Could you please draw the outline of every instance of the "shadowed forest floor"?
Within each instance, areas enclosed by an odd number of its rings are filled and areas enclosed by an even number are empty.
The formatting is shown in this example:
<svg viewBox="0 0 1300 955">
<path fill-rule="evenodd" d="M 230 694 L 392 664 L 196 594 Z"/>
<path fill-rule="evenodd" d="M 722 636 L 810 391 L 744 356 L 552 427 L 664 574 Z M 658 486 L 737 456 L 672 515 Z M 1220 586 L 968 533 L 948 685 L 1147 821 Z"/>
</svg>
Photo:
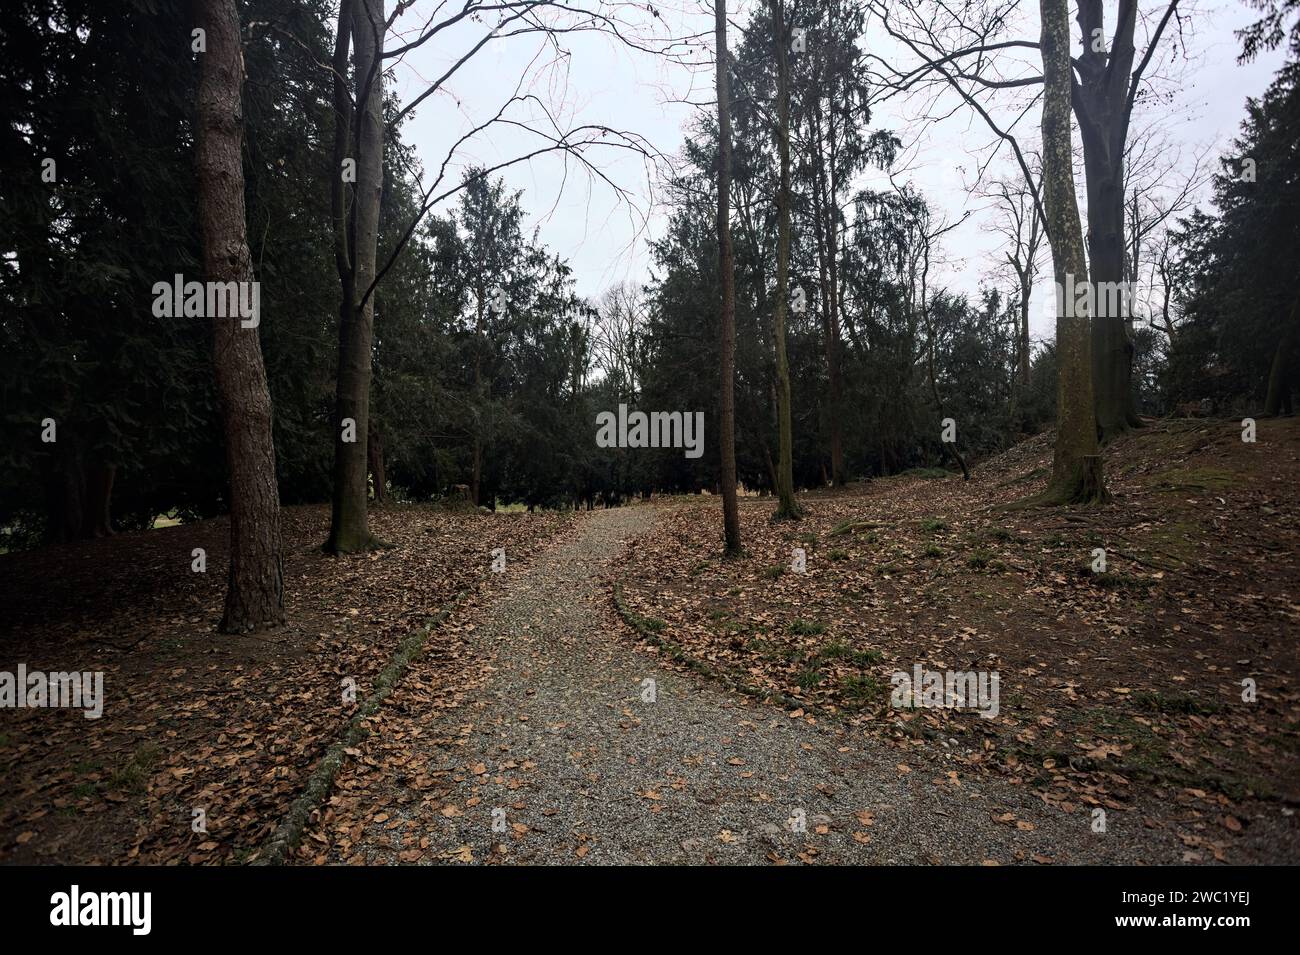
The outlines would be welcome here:
<svg viewBox="0 0 1300 955">
<path fill-rule="evenodd" d="M 572 515 L 462 514 L 436 508 L 396 506 L 372 511 L 371 526 L 393 548 L 337 561 L 319 551 L 330 522 L 328 506 L 285 509 L 287 627 L 261 634 L 231 637 L 214 631 L 221 613 L 229 532 L 226 520 L 213 520 L 0 558 L 0 669 L 104 670 L 104 717 L 94 721 L 73 710 L 0 710 L 0 861 L 236 863 L 246 858 L 276 826 L 322 754 L 354 713 L 401 640 L 461 591 L 489 590 L 503 575 L 488 573 L 492 548 L 504 547 L 511 561 L 524 560 L 573 519 Z M 456 644 L 441 646 L 434 634 L 430 653 L 442 660 L 447 678 L 439 692 L 453 700 Z M 190 571 L 195 546 L 207 549 L 208 573 Z M 206 810 L 207 833 L 192 831 L 193 810 Z M 343 701 L 343 679 L 356 680 L 355 702 Z"/>
<path fill-rule="evenodd" d="M 773 525 L 770 499 L 742 498 L 746 556 L 723 562 L 717 501 L 707 496 L 583 514 L 489 515 L 395 506 L 375 512 L 374 526 L 395 548 L 338 562 L 317 553 L 329 514 L 315 507 L 286 511 L 290 627 L 257 638 L 217 636 L 227 528 L 223 520 L 0 558 L 0 668 L 105 670 L 107 705 L 100 721 L 70 711 L 17 710 L 0 715 L 0 861 L 232 862 L 252 859 L 356 706 L 340 702 L 340 681 L 355 678 L 359 700 L 402 638 L 463 590 L 465 595 L 369 725 L 295 855 L 302 862 L 1297 862 L 1296 804 L 1300 799 L 1300 708 L 1295 691 L 1300 420 L 1261 421 L 1257 444 L 1243 444 L 1236 421 L 1162 421 L 1106 449 L 1113 504 L 1094 510 L 999 511 L 1043 484 L 1051 439 L 1041 435 L 960 478 L 907 475 L 804 496 L 805 520 Z M 1000 714 L 890 707 L 890 673 L 929 668 L 1000 672 Z M 207 547 L 210 573 L 190 573 L 190 550 Z M 506 573 L 487 573 L 492 547 L 506 548 Z M 190 828 L 196 807 L 207 812 L 207 833 Z M 1095 547 L 1106 548 L 1106 572 L 1092 572 Z M 1245 678 L 1256 682 L 1256 702 L 1241 700 Z M 1094 809 L 1106 810 L 1106 832 L 1094 832 Z M 805 551 L 806 570 L 791 569 L 794 548 Z"/>
</svg>

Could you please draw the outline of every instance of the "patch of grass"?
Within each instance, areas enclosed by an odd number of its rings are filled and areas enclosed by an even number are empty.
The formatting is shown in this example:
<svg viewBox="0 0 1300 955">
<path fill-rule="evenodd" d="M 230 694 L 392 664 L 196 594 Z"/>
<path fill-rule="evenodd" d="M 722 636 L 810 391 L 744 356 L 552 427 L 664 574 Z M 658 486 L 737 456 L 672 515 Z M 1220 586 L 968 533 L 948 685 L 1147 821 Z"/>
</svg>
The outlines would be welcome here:
<svg viewBox="0 0 1300 955">
<path fill-rule="evenodd" d="M 937 544 L 931 542 L 926 545 L 923 551 L 923 556 L 928 558 L 935 559 L 942 557 L 944 553 L 943 549 Z"/>
<path fill-rule="evenodd" d="M 870 703 L 880 698 L 883 690 L 882 684 L 871 674 L 855 674 L 847 677 L 841 682 L 841 690 L 846 701 L 856 705 L 862 705 Z"/>
<path fill-rule="evenodd" d="M 821 649 L 817 655 L 817 659 L 824 660 L 843 660 L 861 668 L 881 662 L 883 656 L 880 651 L 874 649 L 856 650 L 846 642 L 837 640 L 829 643 Z"/>
<path fill-rule="evenodd" d="M 1101 734 L 1119 737 L 1132 744 L 1132 748 L 1124 755 L 1124 761 L 1159 776 L 1168 773 L 1172 766 L 1168 743 L 1155 734 L 1152 729 L 1122 714 L 1104 710 L 1096 710 L 1092 713 L 1098 717 L 1097 728 Z"/>
<path fill-rule="evenodd" d="M 877 649 L 855 650 L 850 657 L 850 662 L 859 667 L 864 667 L 877 664 L 883 661 L 883 653 Z"/>
<path fill-rule="evenodd" d="M 948 530 L 948 526 L 946 522 L 938 518 L 932 517 L 923 519 L 920 523 L 921 531 L 929 533 L 944 531 Z"/>
<path fill-rule="evenodd" d="M 988 539 L 1001 542 L 1010 542 L 1015 536 L 1008 530 L 1000 526 L 995 528 L 991 528 L 984 533 Z"/>
<path fill-rule="evenodd" d="M 942 468 L 934 467 L 927 467 L 925 468 L 913 468 L 901 473 L 905 477 L 913 477 L 925 479 L 940 479 L 948 477 L 950 472 Z"/>
<path fill-rule="evenodd" d="M 87 782 L 83 782 L 75 785 L 72 790 L 72 794 L 75 798 L 80 799 L 89 798 L 95 794 L 97 787 L 95 783 Z"/>
<path fill-rule="evenodd" d="M 828 558 L 832 561 L 837 562 L 841 562 L 849 559 L 849 555 L 847 551 L 838 548 L 832 549 L 828 552 Z"/>
<path fill-rule="evenodd" d="M 775 580 L 782 576 L 785 570 L 784 566 L 780 565 L 775 565 L 766 567 L 761 571 L 761 575 L 764 579 Z"/>
<path fill-rule="evenodd" d="M 647 630 L 656 633 L 662 632 L 667 626 L 666 622 L 657 618 L 645 617 L 636 614 L 629 610 L 623 610 L 624 615 L 633 626 Z"/>
<path fill-rule="evenodd" d="M 814 635 L 819 635 L 825 632 L 826 628 L 826 624 L 816 621 L 809 621 L 801 619 L 796 619 L 790 624 L 789 629 L 792 634 L 805 636 Z"/>
<path fill-rule="evenodd" d="M 817 544 L 819 539 L 817 533 L 807 532 L 797 534 L 797 539 L 801 542 L 806 544 L 813 545 Z"/>
<path fill-rule="evenodd" d="M 135 792 L 142 792 L 161 753 L 160 747 L 153 743 L 145 743 L 139 747 L 123 765 L 113 771 L 108 782 L 108 789 Z"/>
<path fill-rule="evenodd" d="M 983 569 L 989 566 L 991 560 L 991 556 L 985 549 L 978 548 L 967 557 L 967 566 L 975 570 Z"/>
<path fill-rule="evenodd" d="M 1182 693 L 1164 694 L 1154 691 L 1142 691 L 1132 695 L 1132 701 L 1137 708 L 1149 712 L 1179 715 L 1200 715 L 1207 716 L 1222 712 L 1225 708 L 1223 704 L 1212 700 L 1203 700 L 1191 694 Z"/>
<path fill-rule="evenodd" d="M 1190 521 L 1175 521 L 1159 525 L 1146 529 L 1144 544 L 1163 552 L 1167 556 L 1183 563 L 1193 562 L 1197 555 L 1196 543 L 1203 538 L 1204 530 L 1197 524 Z"/>
<path fill-rule="evenodd" d="M 1093 573 L 1089 564 L 1084 569 L 1085 574 L 1095 586 L 1105 589 L 1137 593 L 1144 593 L 1156 585 L 1155 579 L 1115 572 Z"/>
<path fill-rule="evenodd" d="M 1228 470 L 1216 467 L 1202 466 L 1196 467 L 1170 469 L 1155 475 L 1155 484 L 1162 488 L 1172 490 L 1207 490 L 1218 491 L 1227 489 L 1238 481 L 1238 475 Z"/>
<path fill-rule="evenodd" d="M 797 683 L 800 688 L 805 691 L 810 691 L 814 689 L 821 683 L 824 678 L 823 672 L 815 668 L 807 668 L 800 672 L 797 678 Z"/>
</svg>

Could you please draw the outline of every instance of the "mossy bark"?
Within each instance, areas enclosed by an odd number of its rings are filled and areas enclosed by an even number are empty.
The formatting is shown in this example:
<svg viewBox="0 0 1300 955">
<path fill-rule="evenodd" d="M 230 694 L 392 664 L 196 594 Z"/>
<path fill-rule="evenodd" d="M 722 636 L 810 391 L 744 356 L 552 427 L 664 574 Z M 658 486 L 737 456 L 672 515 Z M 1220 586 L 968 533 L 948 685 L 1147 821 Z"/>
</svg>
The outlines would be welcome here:
<svg viewBox="0 0 1300 955">
<path fill-rule="evenodd" d="M 367 445 L 373 332 L 374 296 L 370 285 L 375 281 L 384 137 L 382 109 L 383 71 L 380 46 L 385 29 L 384 1 L 345 2 L 340 6 L 339 39 L 334 62 L 346 61 L 348 31 L 354 41 L 353 73 L 357 91 L 354 111 L 345 91 L 335 90 L 336 116 L 335 160 L 335 205 L 336 253 L 343 294 L 340 319 L 331 530 L 324 549 L 334 554 L 365 551 L 382 545 L 369 531 Z M 349 209 L 341 184 L 343 159 L 355 159 L 355 184 Z M 348 433 L 353 440 L 344 440 L 344 420 L 354 422 Z"/>
<path fill-rule="evenodd" d="M 1041 47 L 1045 80 L 1042 122 L 1043 150 L 1043 196 L 1057 289 L 1069 288 L 1068 277 L 1076 284 L 1088 281 L 1081 224 L 1074 184 L 1071 133 L 1071 82 L 1070 41 L 1067 0 L 1041 0 Z M 1045 491 L 1033 503 L 1050 504 L 1094 503 L 1106 500 L 1094 405 L 1090 315 L 1086 302 L 1071 301 L 1058 290 L 1056 330 L 1058 365 L 1058 423 L 1052 476 Z"/>
</svg>

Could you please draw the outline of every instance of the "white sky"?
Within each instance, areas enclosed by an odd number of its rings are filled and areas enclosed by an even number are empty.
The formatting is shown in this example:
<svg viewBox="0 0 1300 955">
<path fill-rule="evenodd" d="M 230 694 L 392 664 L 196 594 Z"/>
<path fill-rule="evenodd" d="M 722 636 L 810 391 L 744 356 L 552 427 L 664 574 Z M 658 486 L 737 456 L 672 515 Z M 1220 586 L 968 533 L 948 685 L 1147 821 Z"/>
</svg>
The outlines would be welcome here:
<svg viewBox="0 0 1300 955">
<path fill-rule="evenodd" d="M 567 34 L 562 43 L 570 55 L 559 62 L 538 35 L 512 37 L 491 41 L 435 96 L 421 104 L 405 131 L 429 173 L 437 169 L 450 147 L 465 132 L 494 115 L 526 73 L 529 91 L 558 111 L 561 125 L 593 123 L 636 132 L 665 154 L 677 154 L 687 125 L 713 98 L 711 65 L 694 71 L 596 34 Z M 607 176 L 631 194 L 635 212 L 606 185 L 554 153 L 502 171 L 510 187 L 524 190 L 523 206 L 545 243 L 573 265 L 579 293 L 594 298 L 615 281 L 644 282 L 651 268 L 648 241 L 663 226 L 662 210 L 654 210 L 652 184 L 641 159 L 610 148 L 589 154 Z M 1247 97 L 1261 94 L 1284 59 L 1280 50 L 1245 65 L 1235 63 L 1240 45 L 1232 33 L 1259 15 L 1239 0 L 1197 0 L 1185 15 L 1178 62 L 1154 72 L 1156 101 L 1134 113 L 1133 130 L 1158 122 L 1183 166 L 1206 148 L 1216 158 L 1237 132 Z M 970 194 L 965 186 L 993 138 L 977 115 L 946 96 L 935 109 L 923 98 L 890 101 L 876 110 L 872 126 L 891 129 L 911 146 L 895 178 L 917 183 L 940 217 L 955 223 L 969 210 L 970 217 L 943 238 L 944 263 L 935 281 L 972 294 L 992 272 L 999 240 L 989 232 L 989 201 Z M 407 103 L 482 37 L 483 25 L 462 23 L 405 56 L 397 66 L 397 93 Z M 536 149 L 540 141 L 517 128 L 494 126 L 458 149 L 449 165 L 448 182 L 458 181 L 462 169 L 476 163 L 493 165 Z M 682 7 L 654 4 L 664 19 L 652 22 L 662 35 L 707 32 L 706 45 L 694 51 L 696 61 L 712 57 L 712 12 L 692 0 L 671 0 Z M 419 0 L 395 26 L 400 33 L 415 31 L 435 10 L 432 0 Z M 1033 337 L 1049 337 L 1052 325 L 1040 307 L 1051 290 L 1044 284 L 1034 292 Z M 1038 150 L 1037 111 L 1029 113 L 1017 127 L 1022 148 Z M 1024 0 L 1025 23 L 1013 34 L 1037 40 L 1037 3 Z M 893 43 L 873 29 L 867 34 L 867 47 L 888 59 Z M 989 169 L 997 175 L 1011 175 L 1015 162 L 1004 147 Z M 1139 8 L 1143 16 L 1155 18 L 1165 3 L 1149 0 Z M 887 178 L 868 174 L 863 184 L 887 188 Z M 510 115 L 539 119 L 536 107 L 523 107 Z M 733 18 L 744 23 L 753 0 L 733 11 Z M 1015 105 L 1017 91 L 1009 91 L 991 102 Z M 925 115 L 953 114 L 933 126 L 921 122 Z M 1106 0 L 1108 29 L 1118 0 Z M 402 41 L 391 33 L 385 46 L 393 48 Z M 644 8 L 632 14 L 650 24 Z M 739 32 L 731 30 L 731 46 L 738 46 Z M 572 0 L 587 9 L 596 0 Z M 1172 51 L 1167 32 L 1161 49 Z"/>
</svg>

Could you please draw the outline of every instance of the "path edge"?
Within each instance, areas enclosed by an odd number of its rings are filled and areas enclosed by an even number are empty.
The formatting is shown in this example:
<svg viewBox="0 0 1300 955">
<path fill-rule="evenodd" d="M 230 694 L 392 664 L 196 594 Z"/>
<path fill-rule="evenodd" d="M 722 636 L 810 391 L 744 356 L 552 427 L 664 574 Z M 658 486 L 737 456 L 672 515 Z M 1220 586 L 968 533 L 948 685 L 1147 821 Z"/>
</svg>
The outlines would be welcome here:
<svg viewBox="0 0 1300 955">
<path fill-rule="evenodd" d="M 837 715 L 806 701 L 801 701 L 779 691 L 763 689 L 752 684 L 746 683 L 690 654 L 680 645 L 661 637 L 645 618 L 629 608 L 623 597 L 624 578 L 614 582 L 612 590 L 613 604 L 621 619 L 639 635 L 649 643 L 663 651 L 669 659 L 681 664 L 689 670 L 718 683 L 732 691 L 757 700 L 762 703 L 777 705 L 792 711 L 798 709 L 821 716 L 833 717 Z"/>
<path fill-rule="evenodd" d="M 426 641 L 430 634 L 447 619 L 470 591 L 466 589 L 459 592 L 435 614 L 401 641 L 388 663 L 375 680 L 375 687 L 345 726 L 341 734 L 328 749 L 308 778 L 302 793 L 296 798 L 280 823 L 272 833 L 257 849 L 248 864 L 256 866 L 277 866 L 287 864 L 291 853 L 300 841 L 312 813 L 325 802 L 333 788 L 334 781 L 346 760 L 346 750 L 365 739 L 371 732 L 364 722 L 377 712 L 411 664 L 423 656 Z"/>
</svg>

